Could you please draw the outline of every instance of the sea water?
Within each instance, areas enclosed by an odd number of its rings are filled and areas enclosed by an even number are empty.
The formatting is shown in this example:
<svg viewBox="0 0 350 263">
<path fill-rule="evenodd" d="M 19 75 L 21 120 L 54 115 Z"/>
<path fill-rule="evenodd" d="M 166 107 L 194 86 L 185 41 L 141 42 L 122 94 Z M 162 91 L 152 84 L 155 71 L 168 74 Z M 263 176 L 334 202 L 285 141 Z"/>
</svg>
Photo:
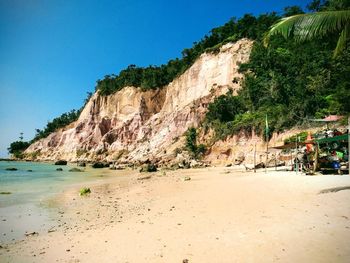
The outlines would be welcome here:
<svg viewBox="0 0 350 263">
<path fill-rule="evenodd" d="M 23 162 L 14 162 L 0 161 L 0 242 L 7 242 L 16 240 L 24 237 L 26 232 L 42 231 L 50 227 L 50 221 L 54 221 L 50 215 L 50 210 L 45 204 L 45 200 L 63 191 L 69 185 L 101 179 L 109 176 L 108 169 L 95 169 L 79 167 L 85 172 L 68 172 L 72 168 L 77 166 L 73 164 L 65 166 L 56 166 L 51 163 Z M 5 170 L 8 168 L 15 168 L 18 170 L 14 171 Z M 57 171 L 56 168 L 62 168 L 64 171 Z"/>
</svg>

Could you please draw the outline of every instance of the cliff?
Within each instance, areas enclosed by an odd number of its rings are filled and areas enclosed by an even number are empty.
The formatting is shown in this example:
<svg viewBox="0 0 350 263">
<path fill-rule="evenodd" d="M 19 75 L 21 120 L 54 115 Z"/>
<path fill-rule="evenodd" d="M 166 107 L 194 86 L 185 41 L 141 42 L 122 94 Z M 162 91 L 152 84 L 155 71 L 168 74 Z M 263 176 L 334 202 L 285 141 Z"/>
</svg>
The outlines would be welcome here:
<svg viewBox="0 0 350 263">
<path fill-rule="evenodd" d="M 51 134 L 47 137 L 32 144 L 25 152 L 28 156 L 41 160 L 50 160 L 65 159 L 70 161 L 85 160 L 101 160 L 127 162 L 144 161 L 148 159 L 157 160 L 169 158 L 173 155 L 173 150 L 182 143 L 177 140 L 189 127 L 198 125 L 203 119 L 207 110 L 207 105 L 216 97 L 232 89 L 235 93 L 240 87 L 240 81 L 233 83 L 232 79 L 242 79 L 242 75 L 238 71 L 240 63 L 246 62 L 249 58 L 252 45 L 252 41 L 246 39 L 224 45 L 217 54 L 207 53 L 202 54 L 190 68 L 167 86 L 154 90 L 143 92 L 137 87 L 126 87 L 110 96 L 102 96 L 96 91 L 84 108 L 78 120 L 70 125 Z"/>
</svg>

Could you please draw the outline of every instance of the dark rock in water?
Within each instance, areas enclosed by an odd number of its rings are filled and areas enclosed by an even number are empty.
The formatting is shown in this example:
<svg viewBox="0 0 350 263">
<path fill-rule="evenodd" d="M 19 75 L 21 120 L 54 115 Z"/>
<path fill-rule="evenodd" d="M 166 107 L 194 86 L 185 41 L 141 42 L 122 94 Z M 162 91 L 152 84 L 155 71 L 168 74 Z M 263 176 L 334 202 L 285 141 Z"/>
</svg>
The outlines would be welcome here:
<svg viewBox="0 0 350 263">
<path fill-rule="evenodd" d="M 109 164 L 107 163 L 97 162 L 93 164 L 92 167 L 93 168 L 102 168 L 109 167 Z"/>
<path fill-rule="evenodd" d="M 78 168 L 73 168 L 68 171 L 70 172 L 82 172 L 84 171 Z"/>
<path fill-rule="evenodd" d="M 8 171 L 16 171 L 19 169 L 12 167 L 8 168 L 5 169 Z"/>
<path fill-rule="evenodd" d="M 7 195 L 11 194 L 11 192 L 0 192 L 1 195 Z"/>
<path fill-rule="evenodd" d="M 28 170 L 26 171 L 28 172 L 32 172 L 34 171 L 30 169 Z"/>
<path fill-rule="evenodd" d="M 76 164 L 81 167 L 86 167 L 86 163 L 85 162 L 81 162 L 81 163 Z"/>
<path fill-rule="evenodd" d="M 67 165 L 67 161 L 65 160 L 59 160 L 55 162 L 55 165 Z"/>
<path fill-rule="evenodd" d="M 63 169 L 61 168 L 57 168 L 56 171 L 63 171 Z"/>
</svg>

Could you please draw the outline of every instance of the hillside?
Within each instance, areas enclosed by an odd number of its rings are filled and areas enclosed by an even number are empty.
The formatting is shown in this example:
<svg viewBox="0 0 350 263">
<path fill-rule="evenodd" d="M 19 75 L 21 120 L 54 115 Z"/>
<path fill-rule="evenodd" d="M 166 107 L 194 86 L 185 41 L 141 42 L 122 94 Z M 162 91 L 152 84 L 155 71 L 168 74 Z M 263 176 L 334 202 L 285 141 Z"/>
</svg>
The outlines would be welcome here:
<svg viewBox="0 0 350 263">
<path fill-rule="evenodd" d="M 223 46 L 218 53 L 204 53 L 196 60 L 192 66 L 168 85 L 161 89 L 155 89 L 143 91 L 138 87 L 127 87 L 113 94 L 106 96 L 100 95 L 98 90 L 85 106 L 78 120 L 67 126 L 32 144 L 25 152 L 26 156 L 31 156 L 41 160 L 47 160 L 66 159 L 70 161 L 85 160 L 100 160 L 128 162 L 144 161 L 148 159 L 156 160 L 168 158 L 174 154 L 177 139 L 182 136 L 189 127 L 196 126 L 204 119 L 208 104 L 213 101 L 215 97 L 224 94 L 230 89 L 237 91 L 241 87 L 239 82 L 233 84 L 232 79 L 240 79 L 244 76 L 238 72 L 240 64 L 248 61 L 253 42 L 245 38 L 234 43 L 230 43 Z"/>
<path fill-rule="evenodd" d="M 184 139 L 185 132 L 192 127 L 200 128 L 192 131 L 192 143 L 203 143 L 202 150 L 207 149 L 205 159 L 213 164 L 219 159 L 229 163 L 248 149 L 252 150 L 253 141 L 258 143 L 258 149 L 263 152 L 265 141 L 271 139 L 271 144 L 280 143 L 299 125 L 311 127 L 310 118 L 322 118 L 331 114 L 348 115 L 350 111 L 349 73 L 350 63 L 350 47 L 345 45 L 340 57 L 332 57 L 333 51 L 336 45 L 337 33 L 325 35 L 313 41 L 298 43 L 291 39 L 285 39 L 279 35 L 271 37 L 269 46 L 264 45 L 262 39 L 269 27 L 281 17 L 304 13 L 300 7 L 285 7 L 285 15 L 279 16 L 274 12 L 257 16 L 247 14 L 237 20 L 233 18 L 222 26 L 212 29 L 210 33 L 190 48 L 183 50 L 181 59 L 175 58 L 164 65 L 144 67 L 129 66 L 117 75 L 106 75 L 104 79 L 97 81 L 95 93 L 89 95 L 83 107 L 79 110 L 63 114 L 47 124 L 43 130 L 37 130 L 37 134 L 25 152 L 25 157 L 30 159 L 45 160 L 67 159 L 71 161 L 84 160 L 91 161 L 95 160 L 114 161 L 129 163 L 150 161 L 167 163 L 176 157 L 187 143 Z M 309 11 L 320 11 L 349 9 L 348 5 L 342 5 L 335 1 L 325 1 L 315 6 L 310 4 Z M 269 133 L 265 135 L 265 121 L 268 117 Z"/>
</svg>

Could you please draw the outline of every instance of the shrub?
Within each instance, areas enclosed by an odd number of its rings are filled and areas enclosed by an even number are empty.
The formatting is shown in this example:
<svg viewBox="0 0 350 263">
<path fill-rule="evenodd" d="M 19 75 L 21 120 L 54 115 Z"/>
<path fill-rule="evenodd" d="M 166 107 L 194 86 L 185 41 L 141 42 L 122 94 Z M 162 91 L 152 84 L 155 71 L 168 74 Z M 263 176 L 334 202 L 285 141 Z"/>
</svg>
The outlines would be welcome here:
<svg viewBox="0 0 350 263">
<path fill-rule="evenodd" d="M 79 195 L 82 196 L 84 196 L 90 194 L 91 192 L 90 188 L 87 188 L 86 187 L 82 188 L 79 192 Z"/>
<path fill-rule="evenodd" d="M 186 143 L 185 148 L 189 151 L 193 158 L 197 159 L 202 156 L 205 152 L 206 150 L 206 146 L 203 144 L 197 145 L 197 133 L 196 129 L 192 127 L 193 128 L 189 128 L 185 135 L 186 135 Z"/>
</svg>

